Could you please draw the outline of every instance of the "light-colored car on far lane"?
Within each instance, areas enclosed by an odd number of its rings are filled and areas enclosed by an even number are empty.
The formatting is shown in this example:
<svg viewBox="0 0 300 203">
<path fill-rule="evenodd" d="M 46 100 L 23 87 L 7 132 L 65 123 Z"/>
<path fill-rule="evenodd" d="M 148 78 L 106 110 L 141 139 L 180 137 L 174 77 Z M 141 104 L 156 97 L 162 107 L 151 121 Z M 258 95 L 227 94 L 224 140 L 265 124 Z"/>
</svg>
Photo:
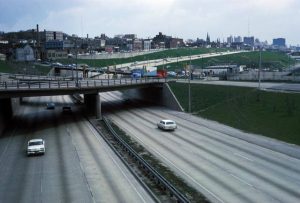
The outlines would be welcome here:
<svg viewBox="0 0 300 203">
<path fill-rule="evenodd" d="M 177 127 L 176 122 L 172 120 L 160 120 L 158 124 L 157 122 L 158 129 L 159 128 L 163 130 L 175 130 Z"/>
</svg>

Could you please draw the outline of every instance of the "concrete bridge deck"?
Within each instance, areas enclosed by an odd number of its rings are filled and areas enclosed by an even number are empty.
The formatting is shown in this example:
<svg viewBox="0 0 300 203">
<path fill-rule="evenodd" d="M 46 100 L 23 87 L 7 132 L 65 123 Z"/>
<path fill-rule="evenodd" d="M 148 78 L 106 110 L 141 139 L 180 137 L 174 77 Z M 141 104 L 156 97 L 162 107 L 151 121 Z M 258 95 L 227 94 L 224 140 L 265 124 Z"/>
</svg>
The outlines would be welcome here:
<svg viewBox="0 0 300 203">
<path fill-rule="evenodd" d="M 28 97 L 33 96 L 48 96 L 52 95 L 83 94 L 89 94 L 101 92 L 120 90 L 128 89 L 160 86 L 161 88 L 166 79 L 154 78 L 132 79 L 112 79 L 90 80 L 68 81 L 59 81 L 61 80 L 53 81 L 46 81 L 42 80 L 36 81 L 18 81 L 0 82 L 0 98 Z"/>
</svg>

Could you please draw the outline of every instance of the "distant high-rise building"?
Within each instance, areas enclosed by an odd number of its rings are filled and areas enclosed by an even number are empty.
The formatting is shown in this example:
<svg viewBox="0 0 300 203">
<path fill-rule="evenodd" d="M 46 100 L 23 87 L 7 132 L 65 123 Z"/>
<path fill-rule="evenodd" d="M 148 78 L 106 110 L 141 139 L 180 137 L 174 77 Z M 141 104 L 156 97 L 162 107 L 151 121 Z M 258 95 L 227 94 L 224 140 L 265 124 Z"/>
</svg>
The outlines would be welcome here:
<svg viewBox="0 0 300 203">
<path fill-rule="evenodd" d="M 275 38 L 277 39 L 273 39 L 273 46 L 284 47 L 286 47 L 286 39 L 284 38 Z"/>
<path fill-rule="evenodd" d="M 45 41 L 54 40 L 62 41 L 63 39 L 63 32 L 57 31 L 48 31 L 44 30 L 45 40 Z"/>
<path fill-rule="evenodd" d="M 243 39 L 244 44 L 251 46 L 254 46 L 254 37 L 253 36 L 251 37 L 244 37 L 244 41 Z"/>
<path fill-rule="evenodd" d="M 106 40 L 107 36 L 103 33 L 100 35 L 100 39 L 105 40 Z"/>
<path fill-rule="evenodd" d="M 145 39 L 147 40 L 143 40 L 143 49 L 146 50 L 150 50 L 151 48 L 151 44 L 152 40 L 150 39 Z"/>
<path fill-rule="evenodd" d="M 233 38 L 234 37 L 230 36 L 228 37 L 227 38 L 227 43 L 230 44 L 233 42 Z"/>
<path fill-rule="evenodd" d="M 242 41 L 242 37 L 238 36 L 236 37 L 234 37 L 234 42 L 239 43 L 243 42 Z"/>
<path fill-rule="evenodd" d="M 140 39 L 134 39 L 132 43 L 133 45 L 133 50 L 136 51 L 144 49 L 143 48 L 143 41 Z"/>
<path fill-rule="evenodd" d="M 128 39 L 132 39 L 133 40 L 137 38 L 137 35 L 135 34 L 125 34 L 123 38 Z"/>
</svg>

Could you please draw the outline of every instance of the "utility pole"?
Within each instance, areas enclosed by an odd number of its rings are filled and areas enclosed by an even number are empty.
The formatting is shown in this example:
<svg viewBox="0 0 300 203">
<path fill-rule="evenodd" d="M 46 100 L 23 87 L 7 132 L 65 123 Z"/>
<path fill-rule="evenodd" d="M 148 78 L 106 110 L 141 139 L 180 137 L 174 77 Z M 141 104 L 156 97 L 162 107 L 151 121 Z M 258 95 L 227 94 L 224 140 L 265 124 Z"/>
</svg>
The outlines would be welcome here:
<svg viewBox="0 0 300 203">
<path fill-rule="evenodd" d="M 259 81 L 258 88 L 260 91 L 261 87 L 261 65 L 262 55 L 262 51 L 260 47 L 260 51 L 259 54 L 260 52 L 259 57 L 259 65 L 258 80 Z"/>
<path fill-rule="evenodd" d="M 78 64 L 77 60 L 78 54 L 77 39 L 76 37 L 75 44 L 76 48 L 75 46 L 76 50 L 76 63 L 75 61 L 76 67 L 76 87 L 78 87 Z"/>
<path fill-rule="evenodd" d="M 188 102 L 189 100 L 188 106 L 188 110 L 190 114 L 191 112 L 191 87 L 190 83 L 191 77 L 191 51 L 190 53 L 190 57 L 189 70 L 188 85 L 188 99 L 189 97 Z"/>
</svg>

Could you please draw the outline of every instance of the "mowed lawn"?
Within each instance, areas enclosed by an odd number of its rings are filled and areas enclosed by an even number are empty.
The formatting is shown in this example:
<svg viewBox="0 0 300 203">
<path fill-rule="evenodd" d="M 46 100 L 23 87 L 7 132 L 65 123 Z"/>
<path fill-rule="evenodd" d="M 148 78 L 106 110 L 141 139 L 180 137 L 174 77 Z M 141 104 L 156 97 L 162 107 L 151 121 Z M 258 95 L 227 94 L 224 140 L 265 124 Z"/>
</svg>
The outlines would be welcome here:
<svg viewBox="0 0 300 203">
<path fill-rule="evenodd" d="M 245 131 L 270 137 L 294 144 L 300 145 L 300 94 L 284 93 L 280 93 L 260 91 L 254 88 L 210 85 L 191 84 L 191 109 L 193 114 L 231 126 Z M 179 101 L 185 110 L 188 111 L 188 84 L 178 83 L 170 83 L 170 86 Z"/>
<path fill-rule="evenodd" d="M 207 58 L 201 58 L 191 61 L 191 64 L 196 66 L 199 68 L 204 68 L 208 66 L 230 64 L 244 65 L 248 68 L 259 68 L 259 57 L 260 53 L 257 51 L 252 52 L 247 52 L 228 55 L 223 55 Z M 295 64 L 295 60 L 291 59 L 284 53 L 280 52 L 264 51 L 262 54 L 262 68 L 266 68 L 272 70 L 276 69 L 277 70 L 282 70 L 290 66 Z M 168 70 L 174 70 L 183 69 L 190 63 L 187 61 L 182 61 L 184 62 L 172 63 L 165 65 Z M 159 66 L 160 69 L 164 66 Z"/>
<path fill-rule="evenodd" d="M 226 51 L 229 49 L 217 48 L 219 49 L 213 48 L 179 48 L 177 49 L 168 49 L 161 51 L 156 52 L 137 56 L 133 57 L 126 58 L 106 59 L 93 59 L 93 56 L 91 56 L 91 59 L 77 59 L 78 64 L 79 63 L 88 64 L 89 66 L 96 67 L 102 67 L 109 66 L 126 63 L 130 63 L 138 61 L 145 61 L 150 60 L 161 59 L 171 57 L 176 57 L 194 55 L 199 54 L 220 52 L 222 51 Z M 63 59 L 57 60 L 60 62 L 64 64 L 71 64 L 75 63 L 75 58 L 70 58 L 72 59 Z"/>
<path fill-rule="evenodd" d="M 0 61 L 0 72 L 3 73 L 20 74 L 24 74 L 43 75 L 47 75 L 49 72 L 51 68 L 50 66 L 37 65 L 32 63 L 20 62 L 2 61 Z"/>
</svg>

